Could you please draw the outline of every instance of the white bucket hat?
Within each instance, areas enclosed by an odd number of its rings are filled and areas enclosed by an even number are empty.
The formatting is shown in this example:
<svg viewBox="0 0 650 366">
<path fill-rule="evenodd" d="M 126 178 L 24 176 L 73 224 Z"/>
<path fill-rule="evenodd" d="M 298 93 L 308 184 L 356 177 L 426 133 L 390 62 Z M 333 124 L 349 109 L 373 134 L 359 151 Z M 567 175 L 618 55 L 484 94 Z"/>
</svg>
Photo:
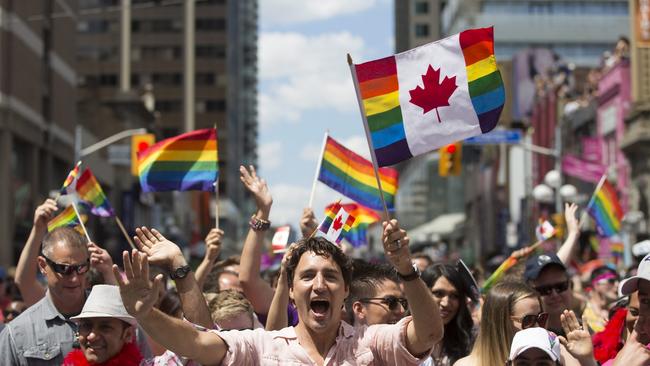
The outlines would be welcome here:
<svg viewBox="0 0 650 366">
<path fill-rule="evenodd" d="M 120 319 L 132 325 L 137 325 L 137 320 L 128 313 L 123 304 L 118 286 L 106 285 L 94 285 L 86 301 L 80 314 L 70 318 L 75 321 L 87 318 L 96 318 L 103 317 Z"/>
<path fill-rule="evenodd" d="M 511 345 L 509 359 L 507 360 L 512 361 L 524 352 L 532 348 L 536 348 L 545 352 L 553 361 L 557 361 L 560 356 L 560 344 L 556 335 L 543 328 L 533 327 L 516 332 Z"/>
<path fill-rule="evenodd" d="M 645 280 L 650 281 L 650 254 L 647 254 L 641 261 L 638 267 L 637 275 L 626 279 L 620 282 L 619 289 L 620 295 L 625 296 L 629 295 L 634 292 L 638 291 L 638 283 L 641 279 Z"/>
</svg>

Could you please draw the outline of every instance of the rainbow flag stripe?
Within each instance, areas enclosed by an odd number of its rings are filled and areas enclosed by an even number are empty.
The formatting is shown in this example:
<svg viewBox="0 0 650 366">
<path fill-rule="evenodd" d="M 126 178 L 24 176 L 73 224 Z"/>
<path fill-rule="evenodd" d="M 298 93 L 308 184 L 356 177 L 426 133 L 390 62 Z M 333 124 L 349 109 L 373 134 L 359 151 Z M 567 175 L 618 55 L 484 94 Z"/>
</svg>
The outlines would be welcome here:
<svg viewBox="0 0 650 366">
<path fill-rule="evenodd" d="M 351 228 L 354 224 L 356 220 L 356 218 L 351 214 L 349 214 L 343 226 L 341 233 L 336 240 L 336 243 L 339 244 L 342 239 L 347 236 Z"/>
<path fill-rule="evenodd" d="M 219 174 L 218 163 L 217 134 L 214 128 L 193 131 L 163 140 L 157 143 L 138 155 L 138 172 L 143 192 L 200 190 L 203 191 L 214 191 Z"/>
<path fill-rule="evenodd" d="M 66 226 L 75 226 L 80 224 L 78 217 L 77 217 L 72 205 L 67 206 L 61 213 L 48 222 L 47 226 L 48 232 L 50 232 L 59 227 Z"/>
<path fill-rule="evenodd" d="M 485 293 L 489 291 L 491 287 L 492 287 L 497 283 L 502 280 L 508 270 L 509 270 L 517 264 L 518 260 L 514 257 L 511 256 L 506 259 L 490 276 L 484 283 L 480 293 Z"/>
<path fill-rule="evenodd" d="M 336 202 L 335 204 L 329 206 L 329 210 L 326 210 L 325 217 L 318 230 L 323 233 L 327 233 L 333 221 L 341 207 L 340 203 Z"/>
<path fill-rule="evenodd" d="M 105 195 L 101 187 L 90 169 L 85 169 L 77 181 L 76 188 L 77 193 L 80 199 L 90 204 L 92 213 L 98 216 L 107 217 L 114 216 L 114 212 Z"/>
<path fill-rule="evenodd" d="M 588 211 L 596 222 L 597 230 L 601 236 L 609 237 L 615 235 L 620 231 L 621 223 L 623 216 L 623 211 L 620 205 L 615 188 L 605 179 L 600 189 L 595 194 L 593 199 L 588 206 Z"/>
<path fill-rule="evenodd" d="M 67 188 L 73 183 L 75 179 L 78 175 L 80 169 L 81 161 L 78 161 L 74 168 L 70 171 L 63 184 L 60 190 L 60 194 L 63 195 L 67 194 Z"/>
<path fill-rule="evenodd" d="M 410 50 L 403 53 L 359 64 L 354 65 L 360 98 L 363 106 L 372 143 L 379 166 L 393 165 L 423 152 L 414 150 L 410 142 L 420 139 L 430 139 L 419 136 L 407 136 L 405 124 L 410 124 L 409 119 L 413 117 L 404 113 L 400 100 L 400 94 L 407 90 L 399 90 L 402 79 L 398 74 L 400 60 L 405 59 L 418 58 L 417 54 Z M 464 63 L 471 102 L 479 124 L 481 133 L 485 133 L 493 129 L 496 125 L 505 102 L 505 91 L 494 53 L 493 27 L 462 31 L 459 35 L 460 53 L 455 62 Z M 434 141 L 427 141 L 433 145 L 429 151 L 443 145 Z M 452 139 L 444 144 L 469 137 L 465 136 L 462 138 Z"/>
<path fill-rule="evenodd" d="M 328 136 L 318 179 L 333 189 L 361 204 L 370 208 L 379 210 L 383 209 L 372 163 L 340 144 L 332 138 Z M 398 171 L 391 168 L 379 168 L 379 174 L 386 204 L 389 210 L 394 209 L 394 201 L 398 186 Z"/>
<path fill-rule="evenodd" d="M 350 229 L 345 235 L 345 239 L 349 241 L 354 247 L 359 247 L 367 244 L 367 229 L 370 225 L 379 221 L 381 217 L 374 211 L 361 205 L 354 203 L 349 203 L 340 205 L 351 215 L 355 217 L 356 219 Z M 326 212 L 332 208 L 336 204 L 331 204 L 326 207 Z"/>
</svg>

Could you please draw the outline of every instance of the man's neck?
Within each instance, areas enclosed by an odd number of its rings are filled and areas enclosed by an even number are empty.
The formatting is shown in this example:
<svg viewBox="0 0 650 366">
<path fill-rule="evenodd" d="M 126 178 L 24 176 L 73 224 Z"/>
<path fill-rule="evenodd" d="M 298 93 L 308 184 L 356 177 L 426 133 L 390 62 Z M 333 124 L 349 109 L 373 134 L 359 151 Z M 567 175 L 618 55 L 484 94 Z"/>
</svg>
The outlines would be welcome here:
<svg viewBox="0 0 650 366">
<path fill-rule="evenodd" d="M 335 328 L 334 327 L 321 333 L 317 333 L 305 326 L 304 322 L 299 322 L 295 329 L 298 340 L 301 345 L 313 359 L 313 354 L 317 354 L 324 360 L 326 357 L 328 352 L 335 342 L 340 326 L 340 320 Z M 314 360 L 319 364 L 321 363 L 317 360 Z"/>
<path fill-rule="evenodd" d="M 85 299 L 76 302 L 68 301 L 64 299 L 60 299 L 49 291 L 47 295 L 51 300 L 56 309 L 66 318 L 76 315 L 80 313 L 84 305 Z"/>
</svg>

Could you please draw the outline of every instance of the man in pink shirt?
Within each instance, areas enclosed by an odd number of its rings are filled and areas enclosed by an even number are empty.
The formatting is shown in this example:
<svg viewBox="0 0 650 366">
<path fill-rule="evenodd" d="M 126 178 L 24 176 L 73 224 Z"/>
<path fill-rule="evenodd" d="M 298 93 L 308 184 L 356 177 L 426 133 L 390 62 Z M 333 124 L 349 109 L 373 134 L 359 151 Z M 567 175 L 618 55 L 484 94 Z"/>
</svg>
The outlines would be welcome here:
<svg viewBox="0 0 650 366">
<path fill-rule="evenodd" d="M 350 272 L 349 260 L 337 246 L 322 238 L 302 239 L 292 253 L 287 266 L 289 293 L 297 308 L 299 319 L 299 325 L 277 331 L 253 330 L 217 332 L 203 332 L 180 320 L 172 318 L 153 308 L 162 279 L 159 275 L 152 283 L 148 280 L 148 262 L 146 256 L 134 251 L 131 259 L 125 251 L 123 256 L 126 279 L 118 281 L 126 309 L 154 339 L 169 350 L 205 365 L 267 365 L 290 364 L 325 365 L 418 365 L 428 356 L 434 344 L 442 338 L 443 328 L 441 319 L 428 288 L 419 278 L 419 272 L 412 266 L 406 233 L 395 219 L 384 223 L 382 239 L 386 256 L 397 271 L 404 285 L 404 291 L 412 315 L 395 324 L 353 328 L 341 320 L 341 311 L 345 298 L 349 295 Z"/>
</svg>

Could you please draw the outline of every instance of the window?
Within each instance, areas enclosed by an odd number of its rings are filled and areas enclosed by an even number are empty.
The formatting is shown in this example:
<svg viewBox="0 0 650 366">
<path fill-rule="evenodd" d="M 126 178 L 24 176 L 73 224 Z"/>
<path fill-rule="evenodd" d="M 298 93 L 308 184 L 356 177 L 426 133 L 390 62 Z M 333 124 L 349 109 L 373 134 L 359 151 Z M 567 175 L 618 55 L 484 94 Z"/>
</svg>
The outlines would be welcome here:
<svg viewBox="0 0 650 366">
<path fill-rule="evenodd" d="M 77 24 L 77 30 L 81 33 L 93 34 L 104 33 L 108 32 L 112 23 L 108 20 L 102 19 L 95 19 L 93 20 L 79 21 Z"/>
<path fill-rule="evenodd" d="M 216 31 L 225 30 L 226 24 L 225 19 L 221 18 L 197 18 L 195 24 L 197 31 Z"/>
<path fill-rule="evenodd" d="M 226 103 L 225 100 L 210 100 L 206 101 L 206 106 L 205 108 L 207 112 L 221 112 L 225 111 L 226 107 Z"/>
<path fill-rule="evenodd" d="M 429 10 L 429 4 L 425 1 L 419 1 L 415 3 L 415 13 L 418 14 L 428 14 Z"/>
<path fill-rule="evenodd" d="M 145 20 L 132 20 L 132 32 L 137 33 L 174 33 L 182 31 L 183 28 L 182 21 L 174 19 L 150 19 Z"/>
<path fill-rule="evenodd" d="M 426 24 L 416 24 L 415 27 L 415 36 L 418 37 L 425 37 L 429 36 L 429 26 Z"/>
<path fill-rule="evenodd" d="M 222 45 L 209 46 L 207 45 L 198 45 L 195 50 L 196 58 L 212 59 L 213 58 L 225 58 L 225 47 Z"/>
<path fill-rule="evenodd" d="M 160 111 L 161 112 L 180 112 L 182 109 L 182 104 L 180 100 L 157 100 L 156 103 L 156 110 Z"/>
<path fill-rule="evenodd" d="M 216 75 L 213 73 L 197 73 L 195 76 L 195 80 L 197 85 L 204 86 L 211 86 L 216 84 Z"/>
<path fill-rule="evenodd" d="M 182 74 L 178 73 L 152 73 L 152 81 L 155 85 L 170 86 L 177 86 L 182 84 L 183 80 Z"/>
</svg>

